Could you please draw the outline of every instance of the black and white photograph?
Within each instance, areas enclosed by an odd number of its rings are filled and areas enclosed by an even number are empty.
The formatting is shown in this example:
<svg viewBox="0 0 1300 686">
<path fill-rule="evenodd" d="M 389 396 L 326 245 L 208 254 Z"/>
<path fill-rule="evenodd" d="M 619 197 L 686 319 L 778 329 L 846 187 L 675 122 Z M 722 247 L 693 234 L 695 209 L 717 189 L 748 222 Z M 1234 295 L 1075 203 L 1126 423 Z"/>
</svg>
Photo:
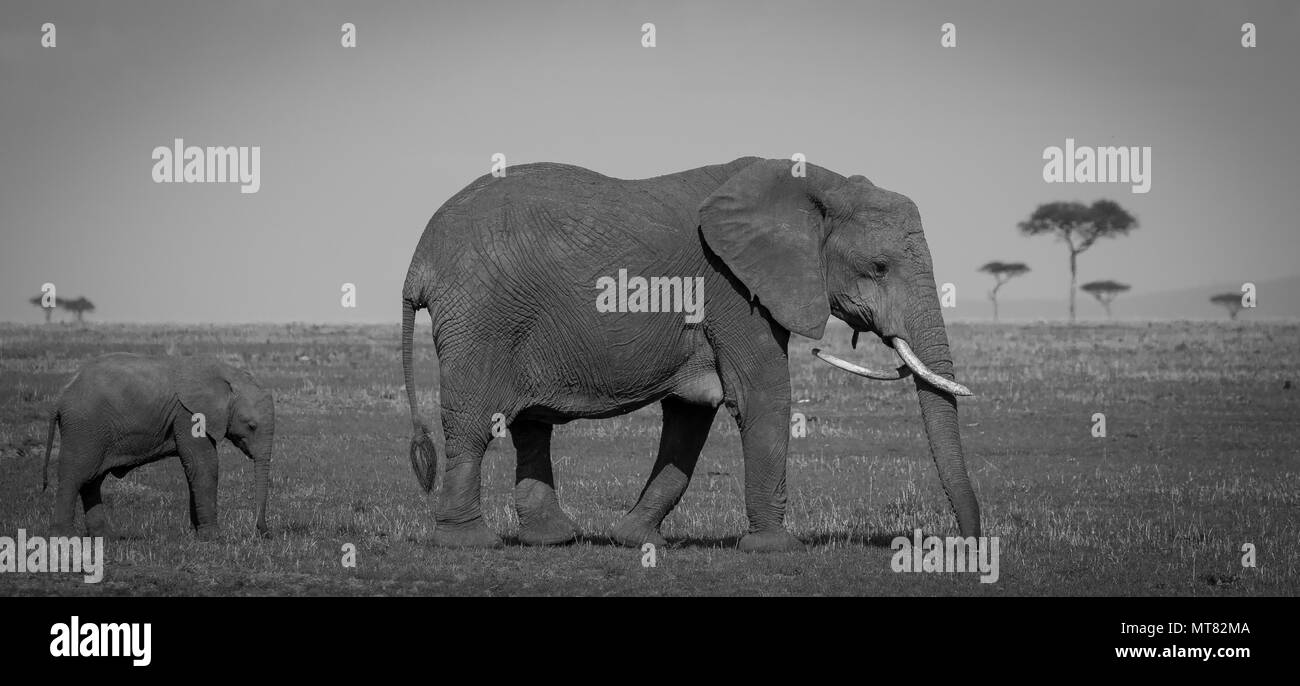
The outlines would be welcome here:
<svg viewBox="0 0 1300 686">
<path fill-rule="evenodd" d="M 240 0 L 232 2 L 2 0 L 0 19 L 0 594 L 28 613 L 57 606 L 58 622 L 28 621 L 40 659 L 146 670 L 194 649 L 172 642 L 136 601 L 230 599 L 242 617 L 288 596 L 429 614 L 378 597 L 753 597 L 866 597 L 929 610 L 977 598 L 962 614 L 1013 614 L 1025 601 L 1160 599 L 1212 603 L 1213 611 L 1106 613 L 1081 661 L 1251 664 L 1251 640 L 1274 640 L 1233 609 L 1300 593 L 1300 6 L 1290 1 L 862 0 L 645 2 Z"/>
</svg>

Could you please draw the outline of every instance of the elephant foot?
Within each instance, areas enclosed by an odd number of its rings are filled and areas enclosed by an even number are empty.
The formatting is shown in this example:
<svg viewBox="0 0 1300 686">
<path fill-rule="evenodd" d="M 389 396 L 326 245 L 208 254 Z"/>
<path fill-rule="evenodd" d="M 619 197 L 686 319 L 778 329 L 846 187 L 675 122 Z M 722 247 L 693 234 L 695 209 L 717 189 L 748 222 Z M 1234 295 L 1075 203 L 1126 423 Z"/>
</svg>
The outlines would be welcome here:
<svg viewBox="0 0 1300 686">
<path fill-rule="evenodd" d="M 214 542 L 220 539 L 219 528 L 215 525 L 199 526 L 195 531 L 197 539 L 202 542 Z"/>
<path fill-rule="evenodd" d="M 784 529 L 750 532 L 741 538 L 738 545 L 739 550 L 746 552 L 780 552 L 802 550 L 805 546 L 801 541 Z"/>
<path fill-rule="evenodd" d="M 535 479 L 528 478 L 521 481 L 516 485 L 515 494 L 516 509 L 520 522 L 519 540 L 522 544 L 539 546 L 569 543 L 577 539 L 578 531 L 576 524 L 560 507 L 556 493 L 551 486 Z"/>
<path fill-rule="evenodd" d="M 668 544 L 659 531 L 657 526 L 635 515 L 635 511 L 627 514 L 616 523 L 611 530 L 610 534 L 613 540 L 623 546 L 639 548 L 647 542 L 656 546 L 664 546 Z"/>
<path fill-rule="evenodd" d="M 532 546 L 558 545 L 572 542 L 577 539 L 578 531 L 575 523 L 563 513 L 560 513 L 553 518 L 539 522 L 533 522 L 529 526 L 520 528 L 519 539 L 522 544 Z"/>
<path fill-rule="evenodd" d="M 689 477 L 675 465 L 667 465 L 653 478 L 632 510 L 616 523 L 611 531 L 612 538 L 621 545 L 636 547 L 649 543 L 659 546 L 667 545 L 659 530 L 660 524 L 676 505 L 689 485 Z"/>
<path fill-rule="evenodd" d="M 105 539 L 109 539 L 113 537 L 112 527 L 104 511 L 102 506 L 90 510 L 86 515 L 86 525 L 87 535 L 91 537 L 101 537 Z"/>
<path fill-rule="evenodd" d="M 503 546 L 500 538 L 486 527 L 485 523 L 479 518 L 465 524 L 457 524 L 437 523 L 432 539 L 434 545 L 441 547 L 456 548 L 498 548 Z"/>
</svg>

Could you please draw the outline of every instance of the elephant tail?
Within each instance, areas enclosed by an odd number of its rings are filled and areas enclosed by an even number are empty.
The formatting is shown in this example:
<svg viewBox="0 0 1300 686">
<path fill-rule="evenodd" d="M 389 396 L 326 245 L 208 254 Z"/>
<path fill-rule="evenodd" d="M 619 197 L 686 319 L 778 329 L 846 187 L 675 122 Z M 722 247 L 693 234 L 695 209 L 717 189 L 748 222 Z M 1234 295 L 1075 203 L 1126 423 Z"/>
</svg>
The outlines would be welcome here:
<svg viewBox="0 0 1300 686">
<path fill-rule="evenodd" d="M 59 425 L 60 417 L 59 411 L 56 409 L 52 414 L 49 420 L 43 473 L 42 492 L 46 491 L 48 486 L 48 469 L 51 456 L 56 431 Z"/>
<path fill-rule="evenodd" d="M 429 434 L 429 427 L 420 416 L 417 396 L 414 384 L 413 347 L 414 324 L 416 311 L 425 305 L 410 298 L 403 298 L 402 341 L 402 360 L 405 386 L 413 424 L 413 435 L 410 446 L 410 461 L 421 487 L 426 493 L 432 490 L 436 476 L 437 456 L 436 448 Z"/>
</svg>

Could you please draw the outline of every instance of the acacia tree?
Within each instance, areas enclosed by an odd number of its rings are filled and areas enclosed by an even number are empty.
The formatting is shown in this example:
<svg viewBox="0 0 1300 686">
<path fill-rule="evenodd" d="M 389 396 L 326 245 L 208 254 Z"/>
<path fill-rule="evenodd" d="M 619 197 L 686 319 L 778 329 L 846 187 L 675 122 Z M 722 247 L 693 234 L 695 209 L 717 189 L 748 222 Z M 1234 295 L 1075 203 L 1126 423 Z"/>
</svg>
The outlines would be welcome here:
<svg viewBox="0 0 1300 686">
<path fill-rule="evenodd" d="M 1056 235 L 1066 243 L 1069 250 L 1070 285 L 1069 298 L 1069 314 L 1071 322 L 1075 321 L 1075 293 L 1077 281 L 1077 257 L 1101 238 L 1121 236 L 1138 227 L 1137 219 L 1113 201 L 1101 199 L 1088 206 L 1075 202 L 1056 202 L 1040 205 L 1027 220 L 1019 223 L 1018 227 L 1024 235 L 1033 236 L 1044 234 Z"/>
<path fill-rule="evenodd" d="M 1130 290 L 1131 286 L 1111 280 L 1095 281 L 1084 284 L 1080 289 L 1092 295 L 1104 308 L 1109 320 L 1111 316 L 1110 304 L 1121 293 Z"/>
<path fill-rule="evenodd" d="M 29 302 L 43 310 L 46 324 L 50 323 L 54 308 L 43 307 L 44 298 L 43 294 L 30 298 Z M 55 307 L 62 307 L 64 304 L 64 300 L 56 296 L 55 301 Z"/>
<path fill-rule="evenodd" d="M 61 307 L 75 314 L 78 323 L 82 323 L 84 314 L 87 312 L 94 311 L 95 307 L 89 300 L 82 296 L 74 300 L 64 301 L 60 303 Z"/>
<path fill-rule="evenodd" d="M 1242 298 L 1241 293 L 1233 293 L 1229 292 L 1216 295 L 1211 297 L 1210 301 L 1215 304 L 1225 307 L 1228 311 L 1230 320 L 1235 320 L 1239 312 L 1243 309 Z"/>
<path fill-rule="evenodd" d="M 984 264 L 979 271 L 991 274 L 995 279 L 995 285 L 988 295 L 993 305 L 994 320 L 998 321 L 998 307 L 997 294 L 999 289 L 1012 278 L 1028 273 L 1030 269 L 1023 263 L 1006 263 L 995 261 Z"/>
</svg>

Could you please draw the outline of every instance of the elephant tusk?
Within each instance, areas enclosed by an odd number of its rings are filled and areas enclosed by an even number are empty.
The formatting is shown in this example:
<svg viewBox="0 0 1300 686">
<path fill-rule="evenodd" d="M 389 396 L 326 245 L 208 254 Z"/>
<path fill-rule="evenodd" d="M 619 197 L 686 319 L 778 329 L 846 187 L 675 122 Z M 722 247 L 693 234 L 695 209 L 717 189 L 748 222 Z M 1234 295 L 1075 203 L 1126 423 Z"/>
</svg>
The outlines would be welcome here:
<svg viewBox="0 0 1300 686">
<path fill-rule="evenodd" d="M 903 379 L 911 374 L 911 370 L 906 366 L 901 366 L 894 372 L 879 372 L 849 362 L 823 352 L 815 347 L 811 352 L 818 358 L 838 368 L 869 379 L 889 381 Z"/>
<path fill-rule="evenodd" d="M 973 396 L 972 392 L 965 386 L 942 377 L 930 370 L 914 353 L 906 342 L 900 338 L 894 338 L 892 342 L 895 349 L 907 365 L 922 379 L 934 386 L 955 396 Z"/>
</svg>

